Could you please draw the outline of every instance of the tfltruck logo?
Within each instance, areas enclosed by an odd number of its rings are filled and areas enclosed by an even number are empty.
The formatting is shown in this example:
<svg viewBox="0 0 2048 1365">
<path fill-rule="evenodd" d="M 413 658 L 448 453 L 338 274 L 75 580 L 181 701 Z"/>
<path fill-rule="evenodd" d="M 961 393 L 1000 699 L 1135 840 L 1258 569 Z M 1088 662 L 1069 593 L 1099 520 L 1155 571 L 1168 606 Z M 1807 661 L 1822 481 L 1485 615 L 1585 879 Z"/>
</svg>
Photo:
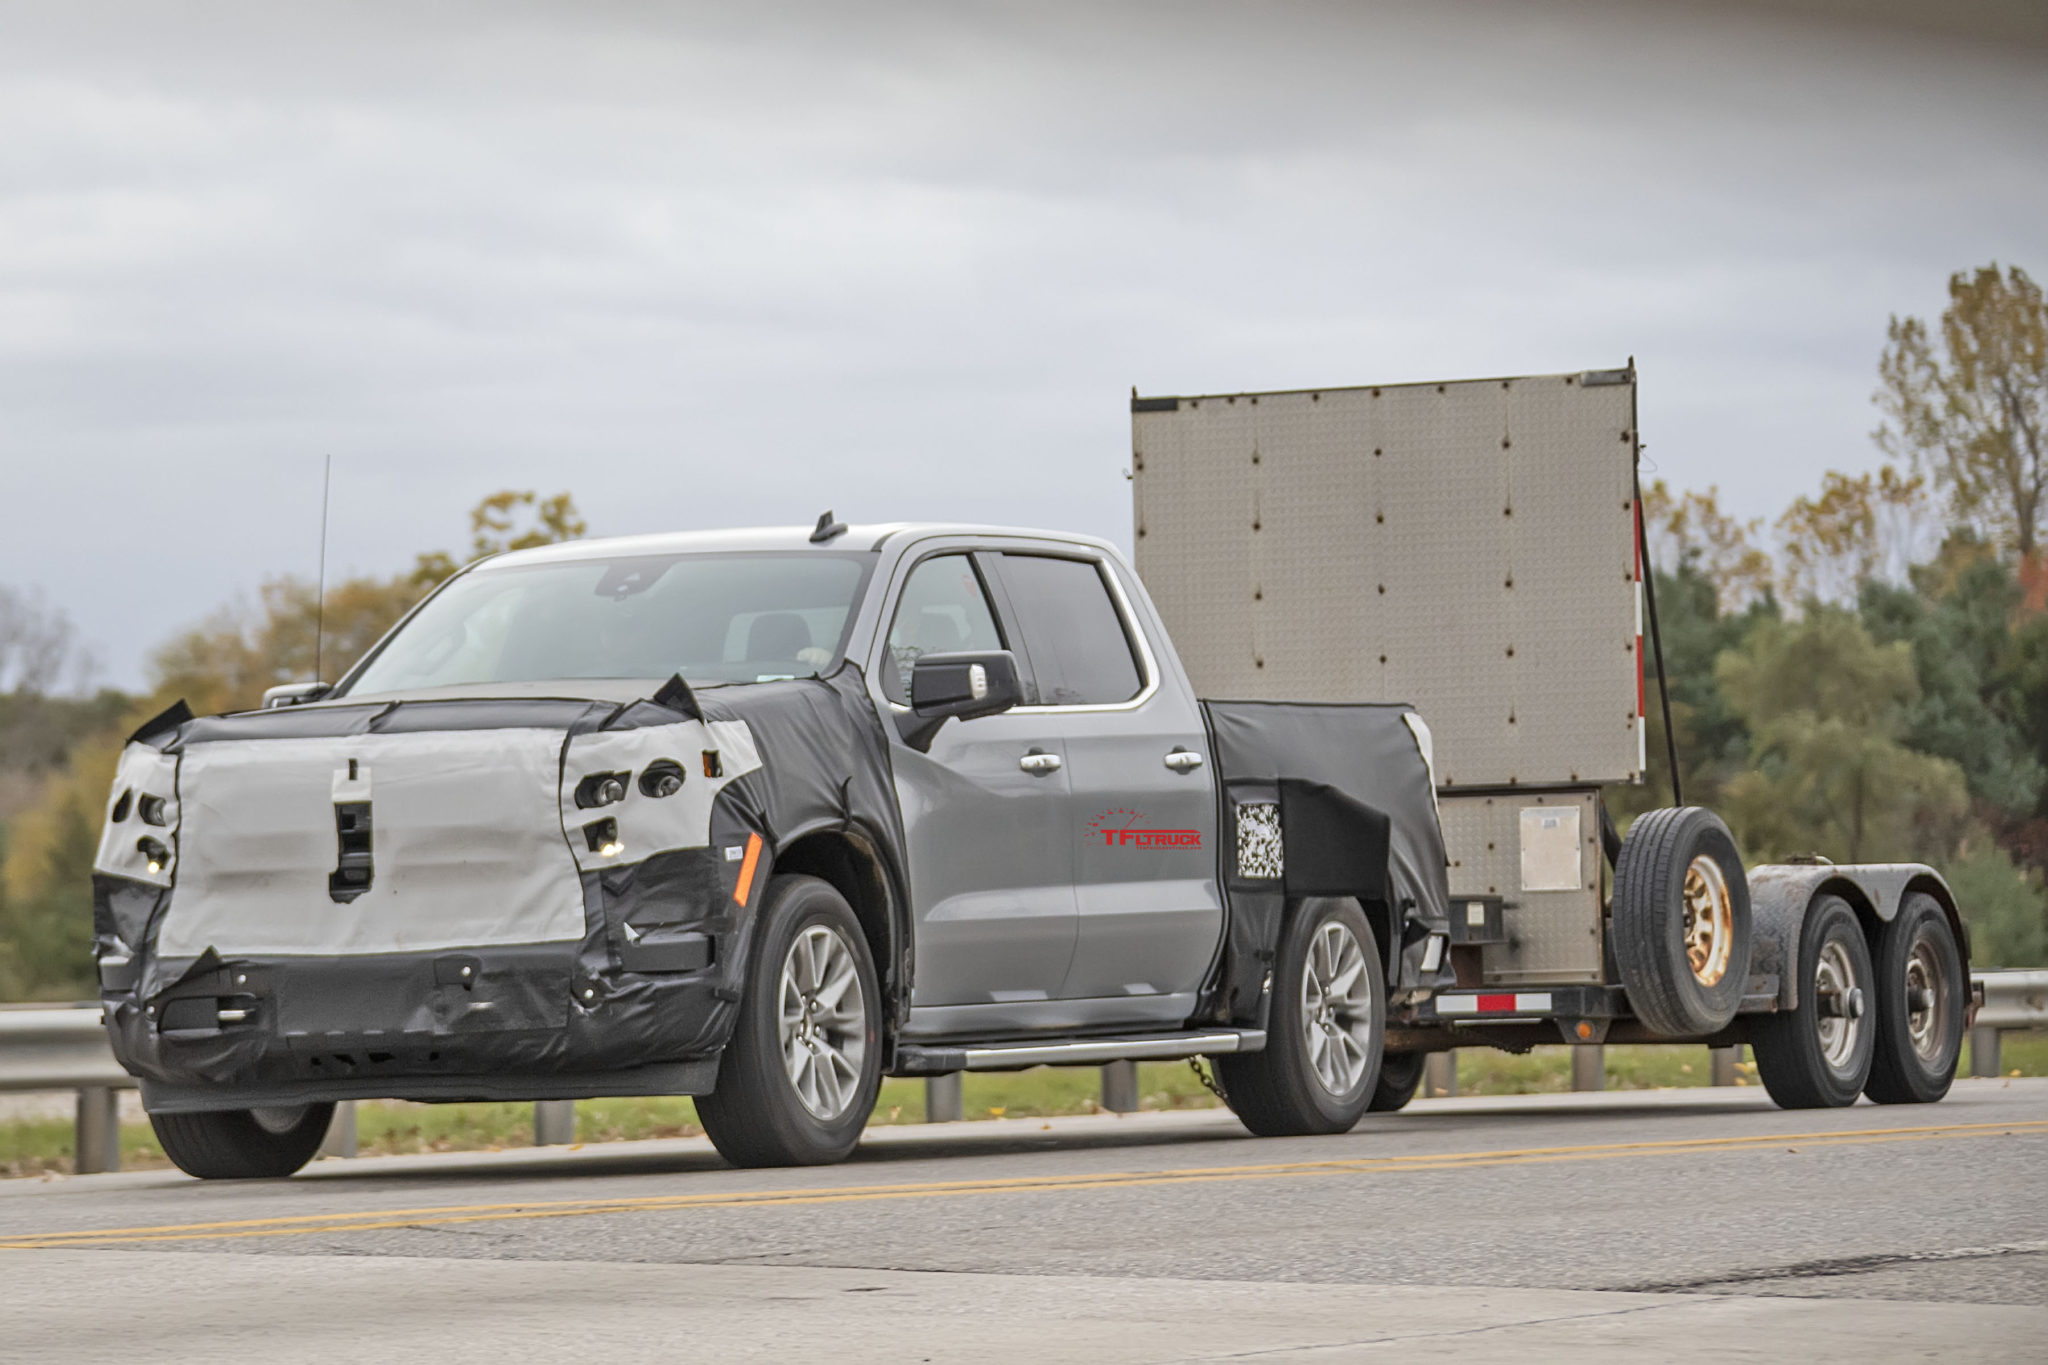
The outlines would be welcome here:
<svg viewBox="0 0 2048 1365">
<path fill-rule="evenodd" d="M 1134 809 L 1116 808 L 1104 812 L 1089 823 L 1090 837 L 1099 836 L 1106 848 L 1180 848 L 1201 849 L 1201 831 L 1192 829 L 1157 829 L 1141 827 L 1142 815 Z"/>
</svg>

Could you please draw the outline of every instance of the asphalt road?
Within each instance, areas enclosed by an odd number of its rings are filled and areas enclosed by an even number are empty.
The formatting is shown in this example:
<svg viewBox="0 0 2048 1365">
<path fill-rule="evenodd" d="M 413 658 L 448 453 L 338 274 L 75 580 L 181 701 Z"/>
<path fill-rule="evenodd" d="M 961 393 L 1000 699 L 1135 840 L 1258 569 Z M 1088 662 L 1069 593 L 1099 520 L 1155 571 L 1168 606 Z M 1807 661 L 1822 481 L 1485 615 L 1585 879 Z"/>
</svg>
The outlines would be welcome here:
<svg viewBox="0 0 2048 1365">
<path fill-rule="evenodd" d="M 386 1352 L 452 1363 L 544 1351 L 612 1361 L 756 1358 L 1050 1360 L 1372 1359 L 1426 1353 L 1432 1361 L 1486 1360 L 2048 1360 L 2048 1080 L 1963 1081 L 1942 1105 L 1782 1113 L 1751 1089 L 1422 1102 L 1335 1138 L 1253 1141 L 1225 1113 L 1021 1120 L 878 1131 L 851 1163 L 827 1170 L 731 1171 L 701 1141 L 318 1163 L 293 1181 L 206 1185 L 159 1172 L 0 1184 L 0 1360 L 376 1360 Z"/>
</svg>

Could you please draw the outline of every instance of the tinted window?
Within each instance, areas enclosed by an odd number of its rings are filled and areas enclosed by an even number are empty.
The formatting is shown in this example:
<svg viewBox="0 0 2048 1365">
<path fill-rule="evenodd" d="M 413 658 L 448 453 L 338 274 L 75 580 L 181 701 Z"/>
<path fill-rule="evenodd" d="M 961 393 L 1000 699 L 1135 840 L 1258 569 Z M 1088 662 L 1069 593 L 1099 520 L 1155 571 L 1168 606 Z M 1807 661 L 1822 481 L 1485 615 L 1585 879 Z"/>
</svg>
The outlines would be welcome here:
<svg viewBox="0 0 2048 1365">
<path fill-rule="evenodd" d="M 1002 560 L 1002 579 L 1021 630 L 1036 685 L 1038 705 L 1108 704 L 1130 700 L 1141 688 L 1141 678 L 1129 638 L 1099 568 L 1090 562 L 1041 556 L 1006 554 Z"/>
<path fill-rule="evenodd" d="M 884 694 L 892 700 L 908 705 L 910 672 L 921 655 L 973 651 L 997 651 L 1005 648 L 971 559 L 965 554 L 935 556 L 919 564 L 912 572 L 903 590 L 888 638 L 890 662 L 883 675 Z"/>
<path fill-rule="evenodd" d="M 865 555 L 735 553 L 582 559 L 476 569 L 451 583 L 398 632 L 350 685 L 353 694 L 466 684 L 607 678 L 659 680 L 679 671 L 692 682 L 745 682 L 820 673 L 834 662 L 872 559 Z"/>
</svg>

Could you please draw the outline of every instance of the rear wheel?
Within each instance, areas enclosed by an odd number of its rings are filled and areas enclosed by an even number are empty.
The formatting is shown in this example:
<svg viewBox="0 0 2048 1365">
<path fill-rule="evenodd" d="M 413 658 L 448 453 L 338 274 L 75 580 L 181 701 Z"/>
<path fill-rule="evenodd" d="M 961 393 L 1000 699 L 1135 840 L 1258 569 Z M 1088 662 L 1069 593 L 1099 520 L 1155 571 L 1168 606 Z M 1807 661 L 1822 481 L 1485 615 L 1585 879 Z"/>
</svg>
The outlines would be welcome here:
<svg viewBox="0 0 2048 1365">
<path fill-rule="evenodd" d="M 314 1157 L 326 1135 L 335 1107 L 331 1102 L 301 1106 L 229 1111 L 150 1114 L 150 1122 L 166 1155 L 184 1172 L 202 1179 L 284 1178 L 296 1173 Z"/>
<path fill-rule="evenodd" d="M 1402 1109 L 1411 1101 L 1422 1082 L 1427 1054 L 1420 1052 L 1384 1052 L 1378 1080 L 1368 1107 L 1371 1112 L 1393 1112 Z"/>
<path fill-rule="evenodd" d="M 880 1080 L 879 989 L 864 934 L 847 903 L 831 885 L 814 877 L 789 875 L 772 879 L 764 902 L 756 952 L 749 966 L 739 1019 L 723 1055 L 713 1093 L 697 1099 L 697 1112 L 720 1155 L 740 1167 L 836 1163 L 853 1150 L 874 1104 Z"/>
<path fill-rule="evenodd" d="M 1876 1037 L 1872 959 L 1857 915 L 1840 897 L 1829 895 L 1816 898 L 1808 909 L 1800 938 L 1798 964 L 1799 1004 L 1794 1010 L 1758 1017 L 1752 1037 L 1759 1078 L 1775 1103 L 1787 1109 L 1847 1106 L 1855 1101 L 1870 1073 Z"/>
<path fill-rule="evenodd" d="M 1346 1132 L 1363 1116 L 1376 1091 L 1384 1039 L 1384 974 L 1372 929 L 1354 900 L 1306 900 L 1292 917 L 1282 937 L 1264 1051 L 1220 1056 L 1214 1060 L 1229 1103 L 1248 1129 L 1261 1137 Z"/>
<path fill-rule="evenodd" d="M 1967 989 L 1959 949 L 1944 908 L 1930 896 L 1916 892 L 1905 895 L 1898 915 L 1880 929 L 1874 958 L 1877 994 L 1875 1054 L 1865 1093 L 1875 1103 L 1926 1103 L 1941 1100 L 1952 1083 L 1960 1049 Z"/>
<path fill-rule="evenodd" d="M 1686 807 L 1648 812 L 1632 824 L 1617 860 L 1612 905 L 1612 943 L 1620 976 L 1636 1016 L 1654 1032 L 1670 1037 L 1697 1037 L 1718 1032 L 1734 1017 L 1748 983 L 1752 919 L 1746 875 L 1726 824 L 1706 808 Z"/>
</svg>

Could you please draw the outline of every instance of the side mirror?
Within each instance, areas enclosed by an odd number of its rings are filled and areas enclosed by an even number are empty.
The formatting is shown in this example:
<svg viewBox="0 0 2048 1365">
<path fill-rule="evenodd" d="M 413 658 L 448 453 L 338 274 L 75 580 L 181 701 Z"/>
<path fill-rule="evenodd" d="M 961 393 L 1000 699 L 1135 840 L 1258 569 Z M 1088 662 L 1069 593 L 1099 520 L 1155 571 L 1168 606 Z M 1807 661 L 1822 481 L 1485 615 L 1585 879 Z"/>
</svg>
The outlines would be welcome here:
<svg viewBox="0 0 2048 1365">
<path fill-rule="evenodd" d="M 262 696 L 261 709 L 272 709 L 294 706 L 319 700 L 331 690 L 332 684 L 324 682 L 283 684 L 267 689 Z"/>
<path fill-rule="evenodd" d="M 1014 656 L 1008 650 L 977 653 L 928 654 L 914 663 L 910 685 L 911 713 L 898 718 L 899 730 L 908 746 L 927 753 L 933 738 L 949 717 L 965 720 L 1004 712 L 1023 702 L 1022 688 Z"/>
</svg>

